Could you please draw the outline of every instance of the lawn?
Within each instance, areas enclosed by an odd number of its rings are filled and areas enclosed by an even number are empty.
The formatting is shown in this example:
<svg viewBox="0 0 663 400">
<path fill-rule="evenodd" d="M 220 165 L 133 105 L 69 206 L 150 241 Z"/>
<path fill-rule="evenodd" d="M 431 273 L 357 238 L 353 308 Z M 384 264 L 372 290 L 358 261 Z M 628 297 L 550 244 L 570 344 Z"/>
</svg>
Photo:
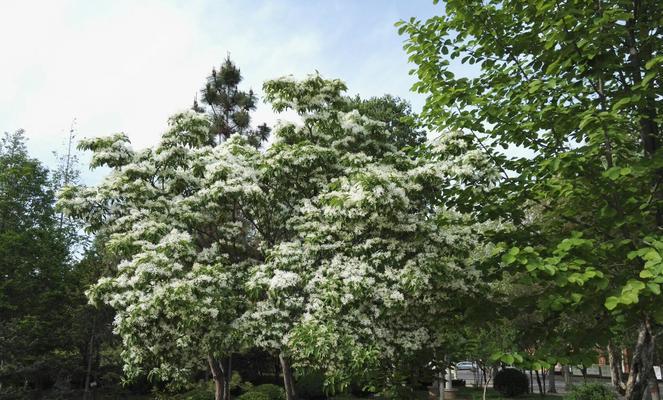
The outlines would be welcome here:
<svg viewBox="0 0 663 400">
<path fill-rule="evenodd" d="M 540 396 L 538 393 L 524 395 L 513 398 L 506 398 L 502 396 L 494 390 L 489 388 L 487 392 L 486 398 L 494 400 L 509 400 L 513 399 L 522 400 L 530 400 L 551 399 L 560 400 L 562 399 L 561 395 L 552 395 L 548 394 L 544 396 Z M 483 390 L 476 388 L 471 388 L 461 388 L 457 394 L 456 398 L 460 400 L 478 400 L 482 399 Z"/>
</svg>

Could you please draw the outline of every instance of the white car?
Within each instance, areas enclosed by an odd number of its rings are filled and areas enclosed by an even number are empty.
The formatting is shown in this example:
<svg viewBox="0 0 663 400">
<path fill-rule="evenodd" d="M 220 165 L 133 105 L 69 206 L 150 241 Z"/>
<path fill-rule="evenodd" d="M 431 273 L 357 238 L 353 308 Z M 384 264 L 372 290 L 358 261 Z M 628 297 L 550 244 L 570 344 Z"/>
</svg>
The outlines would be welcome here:
<svg viewBox="0 0 663 400">
<path fill-rule="evenodd" d="M 458 362 L 455 366 L 456 370 L 466 370 L 475 371 L 477 367 L 476 363 L 469 361 L 460 361 L 462 362 Z"/>
</svg>

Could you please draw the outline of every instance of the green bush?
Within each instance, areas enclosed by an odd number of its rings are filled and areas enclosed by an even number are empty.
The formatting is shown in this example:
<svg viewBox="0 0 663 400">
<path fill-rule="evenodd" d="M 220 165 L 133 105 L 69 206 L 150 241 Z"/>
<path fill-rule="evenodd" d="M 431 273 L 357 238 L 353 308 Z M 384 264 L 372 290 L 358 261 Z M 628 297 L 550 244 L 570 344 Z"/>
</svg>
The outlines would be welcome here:
<svg viewBox="0 0 663 400">
<path fill-rule="evenodd" d="M 214 400 L 214 392 L 210 391 L 205 388 L 198 388 L 193 390 L 192 390 L 182 394 L 177 397 L 183 400 Z"/>
<path fill-rule="evenodd" d="M 262 384 L 257 386 L 256 386 L 249 391 L 252 392 L 258 392 L 266 394 L 269 398 L 269 400 L 285 400 L 286 397 L 285 390 L 279 386 L 274 384 Z"/>
<path fill-rule="evenodd" d="M 298 397 L 305 400 L 321 400 L 328 399 L 324 391 L 324 375 L 320 373 L 311 373 L 311 374 L 300 377 L 295 384 L 295 391 Z"/>
<path fill-rule="evenodd" d="M 509 397 L 514 397 L 528 392 L 529 383 L 526 375 L 519 370 L 512 368 L 507 368 L 499 371 L 495 377 L 494 384 L 494 389 L 504 396 Z"/>
<path fill-rule="evenodd" d="M 270 400 L 270 398 L 266 393 L 262 392 L 253 391 L 249 391 L 238 397 L 238 400 Z"/>
<path fill-rule="evenodd" d="M 584 384 L 579 386 L 575 386 L 570 393 L 564 396 L 564 400 L 615 400 L 616 398 L 615 394 L 611 389 L 604 385 L 593 383 L 595 384 Z"/>
</svg>

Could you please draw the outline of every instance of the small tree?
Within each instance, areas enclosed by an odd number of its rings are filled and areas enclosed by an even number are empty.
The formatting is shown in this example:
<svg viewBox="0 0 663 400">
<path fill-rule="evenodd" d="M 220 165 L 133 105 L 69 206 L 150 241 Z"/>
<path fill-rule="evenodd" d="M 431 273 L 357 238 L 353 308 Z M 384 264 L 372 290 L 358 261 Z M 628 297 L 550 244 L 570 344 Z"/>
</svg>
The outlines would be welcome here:
<svg viewBox="0 0 663 400">
<path fill-rule="evenodd" d="M 214 67 L 205 86 L 201 91 L 201 95 L 204 106 L 200 106 L 196 100 L 194 101 L 193 110 L 199 112 L 207 113 L 211 118 L 210 143 L 220 143 L 237 133 L 243 136 L 255 147 L 259 147 L 269 136 L 270 128 L 263 124 L 254 129 L 251 128 L 250 112 L 256 109 L 257 97 L 251 89 L 247 92 L 238 89 L 242 79 L 239 68 L 238 69 L 228 56 L 218 71 Z"/>
</svg>

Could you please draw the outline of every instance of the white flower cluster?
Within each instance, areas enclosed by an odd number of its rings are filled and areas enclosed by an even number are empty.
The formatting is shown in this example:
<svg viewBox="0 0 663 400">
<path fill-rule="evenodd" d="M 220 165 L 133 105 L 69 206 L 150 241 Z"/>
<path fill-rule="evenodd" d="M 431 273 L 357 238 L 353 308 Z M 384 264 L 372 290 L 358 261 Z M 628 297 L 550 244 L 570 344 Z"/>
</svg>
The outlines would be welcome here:
<svg viewBox="0 0 663 400">
<path fill-rule="evenodd" d="M 301 81 L 287 78 L 265 83 L 265 94 L 277 111 L 292 109 L 302 116 L 303 124 L 281 123 L 275 128 L 276 141 L 262 154 L 236 135 L 214 148 L 207 144 L 209 120 L 193 112 L 177 114 L 159 146 L 135 154 L 124 136 L 86 141 L 86 147 L 95 152 L 95 162 L 115 169 L 97 188 L 64 189 L 59 205 L 69 213 L 86 221 L 91 229 L 110 238 L 108 248 L 122 260 L 113 276 L 103 278 L 89 290 L 90 299 L 107 303 L 116 309 L 115 329 L 126 347 L 123 355 L 130 375 L 146 369 L 162 376 L 178 378 L 209 354 L 222 354 L 248 343 L 271 350 L 286 351 L 300 363 L 324 362 L 330 371 L 363 367 L 434 347 L 436 332 L 446 319 L 449 299 L 473 294 L 480 275 L 472 265 L 488 253 L 474 236 L 480 225 L 443 205 L 447 189 L 456 183 L 483 182 L 493 173 L 483 155 L 467 148 L 467 139 L 451 135 L 429 146 L 428 156 L 414 159 L 395 149 L 384 123 L 345 110 L 344 83 L 313 75 Z"/>
</svg>

